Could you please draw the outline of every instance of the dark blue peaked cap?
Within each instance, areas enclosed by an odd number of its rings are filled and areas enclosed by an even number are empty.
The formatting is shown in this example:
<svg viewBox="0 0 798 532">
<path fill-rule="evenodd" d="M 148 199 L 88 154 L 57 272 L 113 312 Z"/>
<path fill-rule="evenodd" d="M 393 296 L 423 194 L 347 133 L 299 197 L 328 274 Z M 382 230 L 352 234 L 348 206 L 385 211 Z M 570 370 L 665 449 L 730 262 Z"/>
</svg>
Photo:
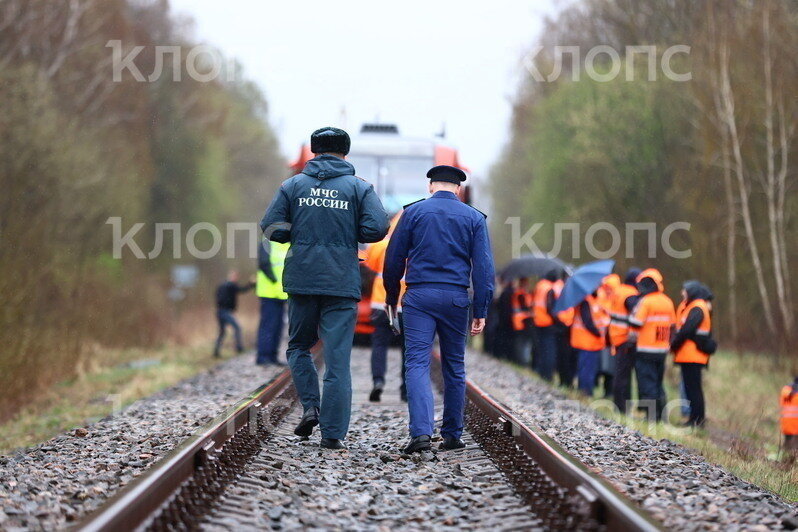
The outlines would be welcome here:
<svg viewBox="0 0 798 532">
<path fill-rule="evenodd" d="M 439 181 L 450 182 L 459 185 L 468 178 L 467 177 L 464 171 L 458 168 L 447 165 L 440 165 L 432 168 L 428 171 L 427 176 L 431 181 Z"/>
</svg>

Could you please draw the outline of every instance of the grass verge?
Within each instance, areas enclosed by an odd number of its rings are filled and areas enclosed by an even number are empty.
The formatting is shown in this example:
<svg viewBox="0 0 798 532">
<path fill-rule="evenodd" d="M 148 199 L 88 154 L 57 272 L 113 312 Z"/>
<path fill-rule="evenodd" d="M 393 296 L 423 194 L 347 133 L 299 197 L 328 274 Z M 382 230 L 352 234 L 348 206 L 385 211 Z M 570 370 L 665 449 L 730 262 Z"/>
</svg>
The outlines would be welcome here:
<svg viewBox="0 0 798 532">
<path fill-rule="evenodd" d="M 672 412 L 670 423 L 653 424 L 643 419 L 642 414 L 622 415 L 607 408 L 607 401 L 586 398 L 575 390 L 560 389 L 571 399 L 576 399 L 590 407 L 600 415 L 656 439 L 667 439 L 691 449 L 740 478 L 778 494 L 789 501 L 798 502 L 798 462 L 788 466 L 781 458 L 780 447 L 782 438 L 779 427 L 778 395 L 782 386 L 793 380 L 788 371 L 775 365 L 771 360 L 755 354 L 742 355 L 720 352 L 712 357 L 709 369 L 705 373 L 703 379 L 708 422 L 706 430 L 688 429 L 677 426 L 682 420 L 677 410 Z M 679 397 L 680 370 L 672 364 L 670 357 L 666 373 L 665 386 L 669 400 Z M 530 369 L 515 367 L 520 371 L 540 380 Z M 637 394 L 633 383 L 633 398 Z"/>
</svg>

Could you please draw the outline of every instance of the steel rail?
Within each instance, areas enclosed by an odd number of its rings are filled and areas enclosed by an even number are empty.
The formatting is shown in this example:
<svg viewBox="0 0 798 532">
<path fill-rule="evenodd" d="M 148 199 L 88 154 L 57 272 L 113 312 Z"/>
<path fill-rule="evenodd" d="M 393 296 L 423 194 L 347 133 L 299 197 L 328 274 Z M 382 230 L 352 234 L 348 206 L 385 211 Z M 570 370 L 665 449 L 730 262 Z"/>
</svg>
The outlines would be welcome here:
<svg viewBox="0 0 798 532">
<path fill-rule="evenodd" d="M 620 492 L 606 480 L 591 470 L 539 429 L 519 419 L 509 408 L 498 401 L 468 378 L 466 389 L 467 399 L 494 423 L 500 426 L 507 437 L 514 439 L 517 446 L 528 456 L 558 485 L 583 498 L 588 505 L 592 518 L 607 530 L 616 531 L 660 531 L 663 527 L 644 512 L 631 500 Z M 435 356 L 439 361 L 439 355 L 435 352 Z"/>
<path fill-rule="evenodd" d="M 214 418 L 196 434 L 185 441 L 124 488 L 78 526 L 78 530 L 89 532 L 131 530 L 140 526 L 162 508 L 179 488 L 187 482 L 204 463 L 242 428 L 252 420 L 262 406 L 275 399 L 291 385 L 291 372 L 287 368 L 270 381 L 257 388 L 246 397 Z"/>
</svg>

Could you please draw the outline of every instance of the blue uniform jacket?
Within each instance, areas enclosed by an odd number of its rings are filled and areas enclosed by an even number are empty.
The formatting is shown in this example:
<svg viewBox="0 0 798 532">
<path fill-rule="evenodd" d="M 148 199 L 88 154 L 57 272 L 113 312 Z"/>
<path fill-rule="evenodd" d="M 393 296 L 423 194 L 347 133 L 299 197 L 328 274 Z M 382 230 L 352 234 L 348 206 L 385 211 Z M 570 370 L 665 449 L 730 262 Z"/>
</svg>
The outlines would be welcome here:
<svg viewBox="0 0 798 532">
<path fill-rule="evenodd" d="M 474 318 L 485 318 L 492 298 L 494 286 L 494 267 L 485 216 L 475 209 L 461 202 L 453 192 L 439 191 L 429 198 L 415 203 L 406 207 L 388 245 L 383 276 L 387 296 L 385 304 L 396 305 L 400 290 L 400 280 L 404 276 L 408 287 L 425 283 L 442 283 L 465 287 L 473 286 L 474 295 L 473 312 Z"/>
<path fill-rule="evenodd" d="M 388 216 L 372 186 L 355 175 L 354 167 L 346 161 L 331 155 L 321 155 L 308 162 L 302 172 L 285 181 L 275 196 L 259 225 L 268 239 L 279 242 L 291 242 L 291 248 L 286 258 L 283 276 L 283 287 L 288 294 L 327 295 L 359 299 L 361 295 L 361 282 L 358 257 L 358 243 L 379 242 L 387 233 L 389 225 Z"/>
</svg>

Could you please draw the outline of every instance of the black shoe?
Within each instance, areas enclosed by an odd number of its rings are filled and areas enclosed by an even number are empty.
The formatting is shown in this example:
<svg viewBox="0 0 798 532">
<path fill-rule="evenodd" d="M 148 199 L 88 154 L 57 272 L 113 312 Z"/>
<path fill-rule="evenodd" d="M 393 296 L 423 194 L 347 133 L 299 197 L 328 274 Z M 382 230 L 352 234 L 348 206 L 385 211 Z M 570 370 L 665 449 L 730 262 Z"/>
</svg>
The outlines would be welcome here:
<svg viewBox="0 0 798 532">
<path fill-rule="evenodd" d="M 421 435 L 411 439 L 407 445 L 403 448 L 403 452 L 407 454 L 411 454 L 417 452 L 427 451 L 431 450 L 431 437 L 428 435 Z"/>
<path fill-rule="evenodd" d="M 320 447 L 325 449 L 340 450 L 347 449 L 346 445 L 340 440 L 336 439 L 322 438 L 320 442 Z"/>
<path fill-rule="evenodd" d="M 440 451 L 446 451 L 450 450 L 461 449 L 467 445 L 461 439 L 457 438 L 451 438 L 447 437 L 439 446 Z"/>
<path fill-rule="evenodd" d="M 374 402 L 381 402 L 381 396 L 383 392 L 384 384 L 380 383 L 375 383 L 373 388 L 369 396 L 369 401 Z"/>
<path fill-rule="evenodd" d="M 317 407 L 313 407 L 306 411 L 295 429 L 294 432 L 297 436 L 308 437 L 312 434 L 313 428 L 319 424 L 319 410 Z"/>
</svg>

